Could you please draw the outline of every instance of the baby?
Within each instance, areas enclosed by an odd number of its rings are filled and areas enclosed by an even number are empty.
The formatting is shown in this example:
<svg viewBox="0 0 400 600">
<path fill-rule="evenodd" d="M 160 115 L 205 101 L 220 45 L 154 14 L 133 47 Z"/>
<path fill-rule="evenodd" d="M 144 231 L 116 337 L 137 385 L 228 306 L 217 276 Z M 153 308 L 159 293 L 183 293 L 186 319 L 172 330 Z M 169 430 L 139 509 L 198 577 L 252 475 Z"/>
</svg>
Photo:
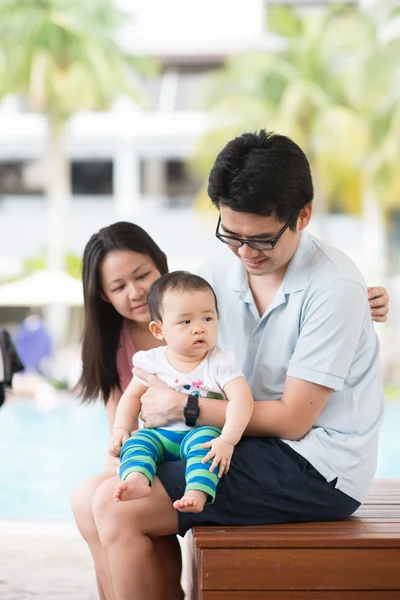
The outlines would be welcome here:
<svg viewBox="0 0 400 600">
<path fill-rule="evenodd" d="M 253 399 L 250 389 L 231 352 L 220 350 L 217 346 L 219 316 L 216 296 L 208 282 L 199 276 L 182 271 L 177 271 L 162 276 L 151 287 L 148 294 L 148 303 L 151 317 L 150 330 L 157 339 L 166 341 L 167 345 L 136 353 L 133 359 L 134 365 L 156 375 L 176 391 L 188 394 L 188 405 L 185 410 L 186 422 L 179 422 L 163 428 L 140 430 L 131 435 L 141 409 L 141 397 L 147 389 L 146 384 L 134 376 L 118 404 L 113 431 L 110 442 L 110 454 L 121 458 L 119 474 L 121 480 L 113 495 L 117 501 L 132 500 L 148 496 L 157 465 L 167 461 L 186 459 L 186 489 L 183 497 L 174 503 L 175 509 L 186 512 L 201 512 L 205 504 L 214 502 L 219 477 L 228 472 L 234 447 L 239 441 L 251 417 L 253 409 Z M 198 413 L 198 396 L 227 399 L 226 421 L 222 431 L 215 427 L 194 427 Z"/>
</svg>

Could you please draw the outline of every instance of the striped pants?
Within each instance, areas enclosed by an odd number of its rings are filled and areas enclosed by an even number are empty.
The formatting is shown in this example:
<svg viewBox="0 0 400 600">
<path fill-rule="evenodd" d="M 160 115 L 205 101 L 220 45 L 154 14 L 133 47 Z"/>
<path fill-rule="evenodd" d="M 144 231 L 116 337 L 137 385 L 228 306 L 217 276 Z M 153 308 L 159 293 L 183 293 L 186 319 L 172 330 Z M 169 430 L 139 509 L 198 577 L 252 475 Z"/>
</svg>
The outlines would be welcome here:
<svg viewBox="0 0 400 600">
<path fill-rule="evenodd" d="M 120 457 L 119 479 L 123 480 L 132 472 L 141 472 L 148 478 L 151 486 L 158 465 L 166 462 L 187 459 L 185 474 L 186 490 L 200 490 L 209 495 L 208 505 L 215 500 L 216 488 L 219 480 L 216 474 L 210 472 L 209 468 L 212 461 L 202 465 L 202 460 L 209 450 L 201 448 L 202 444 L 220 436 L 221 430 L 217 428 L 203 426 L 187 431 L 178 431 L 163 429 L 143 429 L 133 434 L 123 445 Z M 218 472 L 218 466 L 214 471 Z"/>
</svg>

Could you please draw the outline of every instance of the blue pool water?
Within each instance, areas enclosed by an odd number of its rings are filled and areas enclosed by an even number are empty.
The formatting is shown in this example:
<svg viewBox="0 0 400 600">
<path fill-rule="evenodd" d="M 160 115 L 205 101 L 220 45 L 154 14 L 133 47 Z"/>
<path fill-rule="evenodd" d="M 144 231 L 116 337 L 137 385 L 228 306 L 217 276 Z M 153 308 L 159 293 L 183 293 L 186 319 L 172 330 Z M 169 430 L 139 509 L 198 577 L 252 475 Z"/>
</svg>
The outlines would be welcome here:
<svg viewBox="0 0 400 600">
<path fill-rule="evenodd" d="M 0 411 L 0 518 L 31 519 L 41 518 L 72 519 L 69 501 L 72 490 L 80 481 L 102 470 L 108 442 L 108 426 L 103 405 L 99 402 L 83 406 L 72 396 L 62 396 L 56 407 L 46 412 L 41 412 L 31 400 L 13 400 L 6 403 Z M 400 477 L 400 438 L 398 429 L 400 422 L 400 400 L 388 402 L 382 432 L 377 476 L 389 478 Z"/>
</svg>

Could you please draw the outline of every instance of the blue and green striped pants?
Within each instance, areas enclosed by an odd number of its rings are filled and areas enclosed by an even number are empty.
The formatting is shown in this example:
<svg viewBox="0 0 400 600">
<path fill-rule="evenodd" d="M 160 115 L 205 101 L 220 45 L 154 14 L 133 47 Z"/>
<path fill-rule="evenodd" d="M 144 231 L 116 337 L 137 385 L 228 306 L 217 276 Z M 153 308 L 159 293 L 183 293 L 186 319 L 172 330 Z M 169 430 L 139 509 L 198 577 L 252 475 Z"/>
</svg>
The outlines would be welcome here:
<svg viewBox="0 0 400 600">
<path fill-rule="evenodd" d="M 198 427 L 188 431 L 178 431 L 163 429 L 142 429 L 132 435 L 123 445 L 120 457 L 120 479 L 124 480 L 131 472 L 141 472 L 148 478 L 151 486 L 158 465 L 165 462 L 186 459 L 186 490 L 201 490 L 209 495 L 209 504 L 215 500 L 216 488 L 219 480 L 215 472 L 219 472 L 217 466 L 212 474 L 209 469 L 212 460 L 205 464 L 201 462 L 210 449 L 202 449 L 200 445 L 220 436 L 221 430 L 214 427 Z"/>
</svg>

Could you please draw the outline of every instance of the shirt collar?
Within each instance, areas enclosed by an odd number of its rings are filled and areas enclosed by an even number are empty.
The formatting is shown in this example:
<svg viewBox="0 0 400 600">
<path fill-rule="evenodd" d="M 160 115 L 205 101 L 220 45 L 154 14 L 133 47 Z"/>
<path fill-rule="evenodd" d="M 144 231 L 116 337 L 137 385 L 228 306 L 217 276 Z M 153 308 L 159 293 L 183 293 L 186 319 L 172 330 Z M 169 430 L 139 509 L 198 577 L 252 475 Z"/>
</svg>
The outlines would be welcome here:
<svg viewBox="0 0 400 600">
<path fill-rule="evenodd" d="M 284 277 L 283 284 L 283 290 L 285 294 L 303 290 L 306 286 L 309 279 L 311 260 L 311 255 L 313 243 L 312 237 L 307 231 L 301 231 L 300 238 L 296 251 L 289 264 Z"/>
<path fill-rule="evenodd" d="M 304 289 L 309 279 L 312 245 L 312 237 L 308 232 L 304 231 L 300 234 L 300 239 L 295 253 L 290 262 L 286 271 L 282 286 L 284 294 L 288 294 Z M 241 261 L 237 257 L 232 256 L 232 262 L 229 266 L 229 272 L 227 280 L 228 286 L 232 291 L 240 292 L 242 299 L 245 299 L 246 293 L 249 290 L 247 273 Z"/>
</svg>

